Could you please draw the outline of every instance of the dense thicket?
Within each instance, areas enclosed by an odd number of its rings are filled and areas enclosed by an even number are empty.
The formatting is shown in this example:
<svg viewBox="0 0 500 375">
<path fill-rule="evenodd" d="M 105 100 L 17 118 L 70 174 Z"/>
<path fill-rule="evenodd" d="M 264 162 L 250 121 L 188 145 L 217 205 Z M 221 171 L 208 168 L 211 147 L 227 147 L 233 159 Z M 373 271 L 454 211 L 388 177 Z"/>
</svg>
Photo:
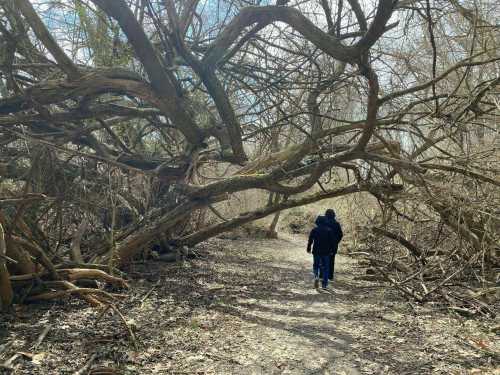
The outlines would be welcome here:
<svg viewBox="0 0 500 375">
<path fill-rule="evenodd" d="M 11 304 L 14 293 L 28 299 L 50 298 L 75 293 L 98 305 L 113 296 L 74 286 L 75 279 L 92 277 L 121 283 L 109 275 L 115 267 L 125 264 L 154 243 L 172 247 L 195 244 L 221 232 L 272 213 L 324 199 L 365 191 L 377 197 L 381 211 L 372 231 L 397 242 L 404 262 L 379 265 L 385 277 L 411 296 L 423 302 L 458 275 L 471 274 L 470 283 L 487 289 L 493 286 L 498 258 L 499 220 L 499 173 L 498 128 L 499 103 L 498 6 L 496 2 L 381 0 L 376 3 L 321 0 L 278 2 L 231 0 L 52 0 L 3 0 L 0 5 L 0 226 L 0 294 L 3 306 Z M 218 214 L 218 208 L 233 195 L 253 188 L 269 192 L 269 204 L 227 219 Z M 410 234 L 423 226 L 437 242 L 413 243 Z M 200 220 L 207 209 L 214 213 L 215 223 Z M 451 246 L 440 248 L 442 227 Z M 413 288 L 406 287 L 409 280 L 420 280 Z"/>
</svg>

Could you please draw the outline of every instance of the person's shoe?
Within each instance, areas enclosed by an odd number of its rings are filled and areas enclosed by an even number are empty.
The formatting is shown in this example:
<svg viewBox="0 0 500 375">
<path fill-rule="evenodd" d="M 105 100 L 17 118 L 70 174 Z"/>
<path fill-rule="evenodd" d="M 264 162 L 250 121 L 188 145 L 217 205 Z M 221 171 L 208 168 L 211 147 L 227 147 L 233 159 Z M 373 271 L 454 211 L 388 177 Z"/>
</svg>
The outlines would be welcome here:
<svg viewBox="0 0 500 375">
<path fill-rule="evenodd" d="M 315 289 L 319 288 L 319 279 L 317 278 L 315 278 L 314 283 L 314 288 L 317 288 Z"/>
<path fill-rule="evenodd" d="M 325 290 L 327 290 L 327 285 L 322 285 L 322 289 Z"/>
</svg>

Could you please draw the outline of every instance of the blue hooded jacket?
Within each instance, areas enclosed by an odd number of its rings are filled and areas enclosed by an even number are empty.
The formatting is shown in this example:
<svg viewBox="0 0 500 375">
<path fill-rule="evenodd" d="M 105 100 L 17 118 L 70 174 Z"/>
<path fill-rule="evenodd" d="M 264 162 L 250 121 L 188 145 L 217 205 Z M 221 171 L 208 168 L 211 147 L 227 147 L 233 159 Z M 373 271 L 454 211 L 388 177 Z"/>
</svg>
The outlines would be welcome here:
<svg viewBox="0 0 500 375">
<path fill-rule="evenodd" d="M 316 223 L 318 226 L 318 222 L 324 221 L 328 227 L 332 230 L 333 234 L 333 242 L 331 248 L 331 253 L 336 254 L 338 250 L 338 245 L 342 239 L 343 238 L 343 234 L 342 229 L 340 223 L 337 222 L 334 215 L 329 217 L 321 215 L 316 219 Z"/>
<path fill-rule="evenodd" d="M 321 216 L 316 221 L 317 226 L 310 232 L 307 248 L 307 251 L 310 252 L 312 247 L 312 253 L 315 255 L 319 255 L 323 256 L 332 254 L 333 250 L 333 246 L 335 242 L 335 238 L 334 234 L 332 230 L 328 225 L 328 223 L 325 217 Z"/>
</svg>

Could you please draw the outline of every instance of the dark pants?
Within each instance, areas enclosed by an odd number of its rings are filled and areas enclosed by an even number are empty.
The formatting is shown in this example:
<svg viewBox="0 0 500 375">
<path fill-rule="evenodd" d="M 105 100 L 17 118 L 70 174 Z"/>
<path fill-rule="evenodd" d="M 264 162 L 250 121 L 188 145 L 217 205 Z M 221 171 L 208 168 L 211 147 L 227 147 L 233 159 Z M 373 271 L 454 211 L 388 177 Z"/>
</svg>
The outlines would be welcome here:
<svg viewBox="0 0 500 375">
<path fill-rule="evenodd" d="M 334 271 L 335 265 L 335 259 L 336 253 L 333 253 L 331 257 L 331 261 L 330 272 L 329 279 L 332 280 L 333 280 Z"/>
<path fill-rule="evenodd" d="M 334 271 L 335 265 L 335 259 L 336 253 L 335 253 L 331 255 L 331 259 L 330 263 L 329 274 L 328 278 L 329 280 L 333 280 Z M 321 278 L 323 274 L 322 273 L 320 270 L 320 275 L 319 277 Z"/>
<path fill-rule="evenodd" d="M 313 255 L 313 271 L 315 278 L 320 278 L 320 270 L 322 275 L 322 286 L 325 287 L 328 285 L 328 278 L 330 271 L 331 255 Z"/>
</svg>

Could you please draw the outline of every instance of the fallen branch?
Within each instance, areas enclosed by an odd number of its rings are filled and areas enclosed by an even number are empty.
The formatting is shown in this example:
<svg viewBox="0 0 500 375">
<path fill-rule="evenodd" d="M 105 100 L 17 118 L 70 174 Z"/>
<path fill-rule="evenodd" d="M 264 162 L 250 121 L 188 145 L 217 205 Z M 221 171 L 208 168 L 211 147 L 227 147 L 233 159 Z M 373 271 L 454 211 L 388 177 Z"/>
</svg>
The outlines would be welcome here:
<svg viewBox="0 0 500 375">
<path fill-rule="evenodd" d="M 4 259 L 6 261 L 14 264 L 18 264 L 19 263 L 15 260 L 5 255 L 0 253 L 0 258 Z"/>
<path fill-rule="evenodd" d="M 375 265 L 373 266 L 383 275 L 385 279 L 391 283 L 394 287 L 402 292 L 406 295 L 419 302 L 423 302 L 423 298 L 420 296 L 414 291 L 408 288 L 408 289 L 403 287 L 386 272 L 380 267 L 379 267 Z"/>
<path fill-rule="evenodd" d="M 401 236 L 397 234 L 391 232 L 385 229 L 377 227 L 372 227 L 372 231 L 377 234 L 379 234 L 396 241 L 402 245 L 409 250 L 412 255 L 418 260 L 425 264 L 425 259 L 423 259 L 423 254 L 422 250 Z"/>
<path fill-rule="evenodd" d="M 249 212 L 243 213 L 237 217 L 228 221 L 207 227 L 197 232 L 193 233 L 178 240 L 178 246 L 183 245 L 192 246 L 206 239 L 218 234 L 232 229 L 247 223 L 267 216 L 276 212 L 305 205 L 325 199 L 342 196 L 372 189 L 378 189 L 390 191 L 401 191 L 403 186 L 394 184 L 388 184 L 364 186 L 356 184 L 353 184 L 348 186 L 337 189 L 321 192 L 297 199 L 291 199 L 285 200 L 279 203 Z"/>
<path fill-rule="evenodd" d="M 16 275 L 10 276 L 10 280 L 13 282 L 19 282 L 33 280 L 33 279 L 37 279 L 48 273 L 44 272 L 39 272 L 37 273 L 32 273 L 20 275 Z"/>
<path fill-rule="evenodd" d="M 145 301 L 151 294 L 158 285 L 160 284 L 161 280 L 160 278 L 150 289 L 144 296 L 141 300 L 141 308 L 142 308 Z"/>
<path fill-rule="evenodd" d="M 82 375 L 86 374 L 94 362 L 97 357 L 96 353 L 93 353 L 83 367 L 73 373 L 73 375 Z"/>
<path fill-rule="evenodd" d="M 116 306 L 112 304 L 110 304 L 111 308 L 116 312 L 121 319 L 125 326 L 128 332 L 131 339 L 136 350 L 138 350 L 138 346 L 135 335 L 132 329 L 125 319 L 124 317 Z"/>
<path fill-rule="evenodd" d="M 99 322 L 110 308 L 111 308 L 111 304 L 107 304 L 101 311 L 98 316 L 97 316 L 95 321 L 94 324 L 97 328 L 97 325 Z"/>
<path fill-rule="evenodd" d="M 47 324 L 42 331 L 38 337 L 34 345 L 33 346 L 33 350 L 36 350 L 40 345 L 43 341 L 52 327 L 52 325 L 48 324 Z"/>
<path fill-rule="evenodd" d="M 86 269 L 80 268 L 58 269 L 56 268 L 59 278 L 66 279 L 71 282 L 81 279 L 95 279 L 110 283 L 110 284 L 119 285 L 120 287 L 129 288 L 128 283 L 123 279 L 118 277 L 112 276 L 105 272 L 99 269 Z M 10 276 L 10 280 L 14 282 L 27 281 L 40 278 L 47 274 L 47 272 L 41 272 L 37 273 L 34 273 L 19 275 Z M 108 268 L 107 266 L 103 266 L 104 268 Z"/>
<path fill-rule="evenodd" d="M 121 295 L 111 294 L 98 289 L 88 288 L 80 288 L 67 281 L 58 281 L 54 282 L 45 282 L 49 286 L 63 287 L 67 290 L 60 290 L 38 294 L 39 295 L 30 296 L 25 300 L 29 302 L 44 300 L 50 300 L 69 296 L 74 294 L 83 299 L 95 307 L 102 307 L 102 301 L 95 296 L 98 296 L 108 303 L 111 301 L 116 301 L 116 297 L 127 297 Z"/>
<path fill-rule="evenodd" d="M 81 279 L 95 279 L 100 280 L 126 288 L 130 288 L 127 283 L 124 279 L 118 277 L 112 276 L 101 270 L 95 269 L 87 269 L 74 268 L 70 269 L 62 269 L 58 270 L 59 275 L 71 282 Z"/>
<path fill-rule="evenodd" d="M 16 360 L 18 358 L 22 355 L 18 353 L 16 353 L 13 355 L 7 360 L 2 364 L 0 366 L 1 367 L 7 370 L 14 370 L 12 366 Z"/>
</svg>

